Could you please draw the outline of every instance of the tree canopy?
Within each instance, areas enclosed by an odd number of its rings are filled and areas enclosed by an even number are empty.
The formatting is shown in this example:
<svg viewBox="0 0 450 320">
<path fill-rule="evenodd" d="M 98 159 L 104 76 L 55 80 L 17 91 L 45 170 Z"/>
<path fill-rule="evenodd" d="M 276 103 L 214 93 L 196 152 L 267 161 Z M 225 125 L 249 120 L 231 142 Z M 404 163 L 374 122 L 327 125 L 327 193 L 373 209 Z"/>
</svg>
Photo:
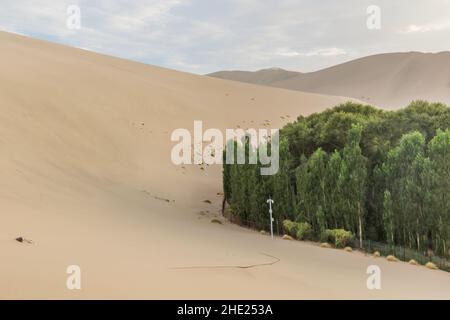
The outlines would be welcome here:
<svg viewBox="0 0 450 320">
<path fill-rule="evenodd" d="M 285 219 L 311 224 L 313 236 L 319 238 L 326 229 L 344 229 L 352 232 L 359 240 L 368 239 L 410 247 L 421 251 L 433 250 L 438 254 L 445 255 L 449 253 L 450 237 L 450 108 L 442 104 L 417 101 L 403 109 L 395 111 L 383 111 L 370 106 L 349 102 L 323 112 L 306 116 L 299 116 L 296 121 L 285 126 L 280 132 L 280 168 L 277 174 L 272 176 L 261 176 L 259 172 L 260 164 L 251 165 L 225 164 L 223 177 L 225 199 L 230 205 L 233 215 L 245 220 L 262 223 L 268 223 L 266 200 L 270 195 L 274 200 L 274 217 L 280 221 Z"/>
</svg>

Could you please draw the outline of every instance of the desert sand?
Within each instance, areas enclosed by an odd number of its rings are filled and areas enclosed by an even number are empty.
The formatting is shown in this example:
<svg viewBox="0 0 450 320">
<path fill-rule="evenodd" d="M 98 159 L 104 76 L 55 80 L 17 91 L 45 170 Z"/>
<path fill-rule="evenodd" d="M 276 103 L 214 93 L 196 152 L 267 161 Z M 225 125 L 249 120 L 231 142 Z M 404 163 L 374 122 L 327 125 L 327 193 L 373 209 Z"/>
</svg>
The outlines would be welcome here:
<svg viewBox="0 0 450 320">
<path fill-rule="evenodd" d="M 265 120 L 271 120 L 271 127 L 280 127 L 287 121 L 280 118 L 320 111 L 346 100 L 339 97 L 317 95 L 210 78 L 150 66 L 6 33 L 0 33 L 0 173 L 0 299 L 134 299 L 213 299 L 217 298 L 250 299 L 307 299 L 450 298 L 450 277 L 447 273 L 366 256 L 360 253 L 320 248 L 315 244 L 274 239 L 229 223 L 219 224 L 209 222 L 214 217 L 221 219 L 221 167 L 216 165 L 202 169 L 195 165 L 175 166 L 170 160 L 170 133 L 177 128 L 192 128 L 193 120 L 203 120 L 205 126 L 223 129 L 238 126 L 260 128 Z M 369 291 L 366 287 L 366 267 L 378 264 L 382 271 L 382 290 Z M 81 290 L 67 290 L 66 267 L 78 264 L 81 268 Z M 278 258 L 278 263 L 242 269 L 234 267 L 269 263 L 275 260 L 267 255 Z M 34 244 L 20 243 L 13 239 L 20 236 L 33 240 Z"/>
<path fill-rule="evenodd" d="M 351 97 L 370 104 L 389 109 L 404 107 L 414 100 L 427 100 L 433 102 L 440 102 L 450 105 L 450 52 L 431 53 L 411 52 L 403 53 L 389 53 L 370 56 L 351 61 L 318 71 L 305 73 L 296 72 L 279 69 L 266 69 L 255 72 L 237 71 L 220 71 L 209 75 L 211 76 L 231 80 L 315 93 Z"/>
</svg>

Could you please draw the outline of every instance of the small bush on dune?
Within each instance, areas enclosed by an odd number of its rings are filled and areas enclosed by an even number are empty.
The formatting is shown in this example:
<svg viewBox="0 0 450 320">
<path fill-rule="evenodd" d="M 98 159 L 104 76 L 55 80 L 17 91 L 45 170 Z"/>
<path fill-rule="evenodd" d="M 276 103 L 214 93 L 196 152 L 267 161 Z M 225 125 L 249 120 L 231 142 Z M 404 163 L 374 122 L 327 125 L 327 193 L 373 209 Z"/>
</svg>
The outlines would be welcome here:
<svg viewBox="0 0 450 320">
<path fill-rule="evenodd" d="M 414 265 L 417 266 L 418 264 L 418 262 L 416 260 L 412 259 L 408 262 L 410 265 Z"/>
<path fill-rule="evenodd" d="M 385 258 L 389 261 L 392 262 L 397 262 L 398 260 L 395 256 L 391 255 L 389 255 Z"/>
<path fill-rule="evenodd" d="M 352 252 L 353 251 L 352 248 L 347 246 L 347 247 L 344 248 L 344 251 L 348 252 Z"/>
<path fill-rule="evenodd" d="M 285 233 L 292 236 L 293 234 L 295 237 L 296 233 L 296 225 L 293 221 L 289 220 L 284 220 L 283 223 L 283 229 Z"/>
<path fill-rule="evenodd" d="M 312 235 L 312 229 L 310 224 L 305 222 L 294 222 L 290 220 L 284 220 L 283 223 L 283 229 L 286 234 L 291 236 L 291 237 L 296 239 L 301 240 L 309 239 Z"/>
<path fill-rule="evenodd" d="M 327 229 L 321 236 L 321 237 L 324 241 L 332 243 L 338 248 L 343 248 L 349 245 L 353 239 L 353 234 L 349 231 L 347 231 L 343 229 L 333 229 L 331 230 Z"/>
<path fill-rule="evenodd" d="M 223 224 L 222 221 L 216 218 L 212 218 L 214 219 L 211 219 L 211 223 L 222 224 Z"/>
<path fill-rule="evenodd" d="M 334 234 L 335 239 L 335 243 L 336 247 L 344 247 L 348 245 L 353 239 L 353 235 L 350 231 L 346 231 L 342 229 L 336 229 L 338 230 L 334 230 L 335 232 L 335 236 Z"/>
<path fill-rule="evenodd" d="M 327 242 L 332 241 L 331 239 L 331 235 L 330 230 L 326 229 L 328 230 L 323 231 L 319 236 L 319 241 L 322 242 Z"/>
<path fill-rule="evenodd" d="M 374 257 L 380 257 L 381 255 L 379 251 L 375 251 L 373 254 Z"/>
<path fill-rule="evenodd" d="M 264 230 L 262 230 L 259 232 L 263 235 L 266 235 L 268 233 Z"/>
<path fill-rule="evenodd" d="M 433 262 L 430 262 L 426 263 L 425 267 L 429 268 L 430 269 L 437 270 L 438 268 Z"/>
<path fill-rule="evenodd" d="M 320 246 L 322 248 L 331 248 L 331 245 L 329 243 L 325 242 L 323 243 L 321 243 Z"/>
<path fill-rule="evenodd" d="M 310 239 L 312 235 L 312 228 L 310 224 L 305 222 L 301 223 L 297 223 L 296 226 L 296 238 L 299 240 L 303 240 Z"/>
<path fill-rule="evenodd" d="M 285 235 L 287 234 L 283 235 L 282 239 L 285 240 L 295 240 L 289 235 Z"/>
</svg>

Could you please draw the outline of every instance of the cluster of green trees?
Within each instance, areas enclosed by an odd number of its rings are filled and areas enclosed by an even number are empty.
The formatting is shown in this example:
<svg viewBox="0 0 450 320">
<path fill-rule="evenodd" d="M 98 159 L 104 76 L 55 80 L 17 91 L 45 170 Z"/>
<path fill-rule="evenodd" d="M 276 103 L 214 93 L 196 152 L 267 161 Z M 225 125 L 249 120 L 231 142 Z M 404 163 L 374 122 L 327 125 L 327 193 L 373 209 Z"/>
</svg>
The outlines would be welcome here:
<svg viewBox="0 0 450 320">
<path fill-rule="evenodd" d="M 437 254 L 446 255 L 450 252 L 450 108 L 441 104 L 432 104 L 422 101 L 416 101 L 404 109 L 396 111 L 383 111 L 369 106 L 349 102 L 326 111 L 305 117 L 301 116 L 280 130 L 280 144 L 279 148 L 280 168 L 277 174 L 272 176 L 260 176 L 260 164 L 224 165 L 223 176 L 225 199 L 230 206 L 232 214 L 244 224 L 249 221 L 266 225 L 268 221 L 266 200 L 270 195 L 274 200 L 274 217 L 280 221 L 287 219 L 298 222 L 306 222 L 311 225 L 313 234 L 318 238 L 328 229 L 344 229 L 352 232 L 359 240 L 368 239 L 404 246 L 422 251 L 432 249 Z M 248 139 L 241 144 L 235 144 L 236 148 L 250 149 Z"/>
</svg>

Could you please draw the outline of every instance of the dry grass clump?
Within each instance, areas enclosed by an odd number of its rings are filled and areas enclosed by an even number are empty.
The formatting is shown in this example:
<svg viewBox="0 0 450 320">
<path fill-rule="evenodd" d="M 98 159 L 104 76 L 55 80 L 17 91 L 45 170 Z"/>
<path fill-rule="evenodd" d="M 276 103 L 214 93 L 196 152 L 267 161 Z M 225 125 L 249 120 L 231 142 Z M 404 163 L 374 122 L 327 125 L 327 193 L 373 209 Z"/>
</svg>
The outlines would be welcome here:
<svg viewBox="0 0 450 320">
<path fill-rule="evenodd" d="M 397 262 L 398 260 L 395 256 L 391 255 L 389 255 L 385 258 L 389 261 L 392 262 Z"/>
<path fill-rule="evenodd" d="M 418 262 L 416 260 L 412 259 L 408 262 L 410 265 L 414 265 L 417 266 L 418 264 Z"/>
<path fill-rule="evenodd" d="M 433 270 L 437 270 L 438 268 L 433 262 L 430 262 L 426 263 L 425 267 L 426 267 Z"/>
<path fill-rule="evenodd" d="M 266 235 L 268 233 L 264 230 L 262 230 L 259 232 L 263 235 Z"/>
<path fill-rule="evenodd" d="M 222 221 L 216 218 L 212 218 L 214 219 L 211 219 L 211 223 L 221 224 L 222 226 L 223 222 Z"/>
<path fill-rule="evenodd" d="M 325 242 L 323 243 L 321 243 L 320 246 L 322 248 L 331 248 L 331 245 L 329 243 Z"/>
<path fill-rule="evenodd" d="M 282 239 L 285 240 L 294 240 L 291 236 L 284 234 L 286 235 L 283 235 Z"/>
<path fill-rule="evenodd" d="M 375 251 L 373 254 L 374 257 L 380 257 L 381 255 L 379 251 Z"/>
<path fill-rule="evenodd" d="M 347 246 L 347 247 L 344 248 L 344 251 L 348 252 L 352 252 L 353 251 L 352 248 Z"/>
</svg>

